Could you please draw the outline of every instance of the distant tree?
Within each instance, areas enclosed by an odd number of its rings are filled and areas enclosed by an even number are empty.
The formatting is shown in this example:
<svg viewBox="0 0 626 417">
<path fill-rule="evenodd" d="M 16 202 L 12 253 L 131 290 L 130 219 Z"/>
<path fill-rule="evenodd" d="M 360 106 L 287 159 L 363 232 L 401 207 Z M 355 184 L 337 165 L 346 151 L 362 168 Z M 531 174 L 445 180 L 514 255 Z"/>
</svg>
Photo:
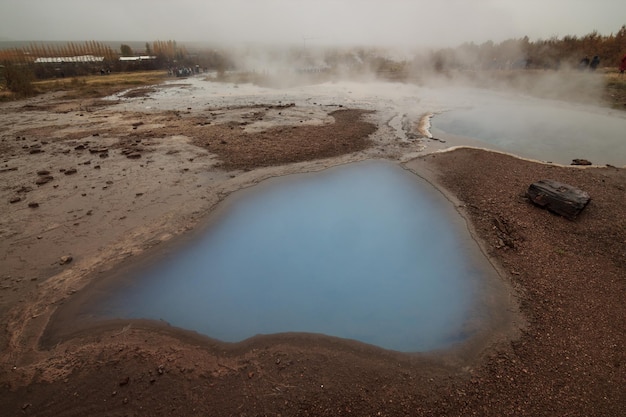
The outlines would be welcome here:
<svg viewBox="0 0 626 417">
<path fill-rule="evenodd" d="M 126 57 L 133 56 L 133 52 L 130 46 L 126 44 L 122 44 L 120 48 L 121 54 L 121 55 Z"/>
<path fill-rule="evenodd" d="M 149 42 L 146 42 L 145 47 L 146 51 L 146 55 L 152 55 L 152 52 L 151 47 Z"/>
</svg>

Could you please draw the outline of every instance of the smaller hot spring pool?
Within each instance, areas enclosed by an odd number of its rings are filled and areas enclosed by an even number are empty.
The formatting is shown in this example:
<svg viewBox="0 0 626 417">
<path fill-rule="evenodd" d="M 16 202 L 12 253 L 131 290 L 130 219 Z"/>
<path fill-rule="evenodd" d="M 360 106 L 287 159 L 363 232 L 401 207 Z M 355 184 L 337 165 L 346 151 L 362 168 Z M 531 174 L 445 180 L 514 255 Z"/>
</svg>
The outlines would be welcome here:
<svg viewBox="0 0 626 417">
<path fill-rule="evenodd" d="M 438 114 L 432 120 L 432 133 L 437 137 L 445 137 L 451 135 L 481 140 L 485 147 L 503 151 L 527 158 L 569 165 L 575 159 L 586 159 L 597 165 L 609 164 L 620 167 L 626 165 L 626 115 L 622 112 L 591 106 L 575 105 L 527 97 L 511 98 L 494 94 L 490 95 L 484 93 L 476 98 L 473 107 L 457 109 Z"/>
<path fill-rule="evenodd" d="M 351 339 L 398 351 L 413 352 L 447 348 L 470 337 L 476 330 L 478 317 L 484 314 L 480 293 L 484 290 L 486 278 L 495 274 L 471 238 L 461 218 L 445 198 L 417 176 L 389 162 L 369 161 L 329 169 L 319 173 L 304 174 L 274 179 L 229 197 L 213 217 L 209 226 L 196 238 L 143 269 L 124 277 L 120 286 L 96 302 L 89 302 L 89 313 L 101 318 L 145 318 L 165 321 L 175 326 L 193 330 L 225 342 L 238 342 L 256 335 L 289 332 L 310 332 Z"/>
</svg>

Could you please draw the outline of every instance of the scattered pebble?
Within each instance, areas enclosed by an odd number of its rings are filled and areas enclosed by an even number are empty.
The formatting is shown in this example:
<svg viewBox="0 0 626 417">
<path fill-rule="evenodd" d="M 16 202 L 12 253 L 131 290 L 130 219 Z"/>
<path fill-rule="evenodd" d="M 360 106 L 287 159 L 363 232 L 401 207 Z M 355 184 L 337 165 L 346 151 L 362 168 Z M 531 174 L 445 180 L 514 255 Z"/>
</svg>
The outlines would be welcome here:
<svg viewBox="0 0 626 417">
<path fill-rule="evenodd" d="M 59 261 L 60 266 L 61 265 L 64 265 L 69 263 L 72 262 L 73 258 L 73 257 L 68 255 L 66 256 L 62 256 Z"/>
<path fill-rule="evenodd" d="M 40 185 L 46 184 L 47 183 L 54 179 L 54 177 L 50 175 L 46 175 L 44 176 L 40 176 L 35 182 L 35 184 Z"/>
</svg>

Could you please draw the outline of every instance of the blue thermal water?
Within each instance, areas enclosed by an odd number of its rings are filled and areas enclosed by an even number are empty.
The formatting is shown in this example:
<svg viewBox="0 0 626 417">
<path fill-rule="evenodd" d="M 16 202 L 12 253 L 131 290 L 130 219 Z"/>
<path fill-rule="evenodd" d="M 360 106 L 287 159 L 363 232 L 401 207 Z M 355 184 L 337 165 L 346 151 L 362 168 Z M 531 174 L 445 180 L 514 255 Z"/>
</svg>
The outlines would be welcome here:
<svg viewBox="0 0 626 417">
<path fill-rule="evenodd" d="M 290 176 L 238 193 L 198 239 L 134 277 L 132 287 L 120 290 L 98 308 L 108 317 L 163 319 L 175 326 L 191 329 L 226 342 L 238 342 L 254 335 L 286 332 L 311 332 L 352 339 L 399 351 L 423 351 L 447 347 L 465 337 L 463 328 L 474 302 L 474 284 L 481 278 L 467 256 L 468 232 L 458 224 L 458 216 L 446 200 L 418 177 L 390 162 L 370 161 L 330 169 L 319 173 Z"/>
<path fill-rule="evenodd" d="M 605 109 L 559 104 L 544 100 L 522 99 L 514 100 L 495 97 L 486 102 L 481 102 L 471 108 L 454 110 L 436 115 L 432 120 L 433 132 L 436 137 L 440 132 L 482 140 L 498 149 L 529 158 L 566 164 L 577 158 L 587 159 L 598 165 L 609 164 L 617 166 L 626 165 L 626 142 L 624 138 L 626 130 L 626 116 Z"/>
</svg>

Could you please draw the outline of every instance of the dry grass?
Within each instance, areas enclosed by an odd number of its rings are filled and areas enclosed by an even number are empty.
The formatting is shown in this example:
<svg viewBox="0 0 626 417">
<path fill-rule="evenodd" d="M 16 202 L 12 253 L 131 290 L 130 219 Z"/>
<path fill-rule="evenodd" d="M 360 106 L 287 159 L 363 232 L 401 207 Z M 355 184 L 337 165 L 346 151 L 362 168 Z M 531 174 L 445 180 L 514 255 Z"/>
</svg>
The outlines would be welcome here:
<svg viewBox="0 0 626 417">
<path fill-rule="evenodd" d="M 617 72 L 612 72 L 605 75 L 605 86 L 604 95 L 605 101 L 609 103 L 611 107 L 621 110 L 626 110 L 626 74 L 620 74 Z"/>
<path fill-rule="evenodd" d="M 167 71 L 148 71 L 136 72 L 114 73 L 106 75 L 98 75 L 75 77 L 64 79 L 45 80 L 37 81 L 33 83 L 37 92 L 42 93 L 58 91 L 65 91 L 65 98 L 97 98 L 107 96 L 128 88 L 138 86 L 159 84 L 165 80 L 167 76 Z"/>
<path fill-rule="evenodd" d="M 163 70 L 151 71 L 113 73 L 106 75 L 97 75 L 70 77 L 61 79 L 53 79 L 34 81 L 32 84 L 36 94 L 41 94 L 51 92 L 65 92 L 64 97 L 68 99 L 87 98 L 99 98 L 107 96 L 132 87 L 158 84 L 166 80 L 167 72 Z M 12 101 L 20 98 L 20 96 L 0 86 L 0 101 Z"/>
</svg>

